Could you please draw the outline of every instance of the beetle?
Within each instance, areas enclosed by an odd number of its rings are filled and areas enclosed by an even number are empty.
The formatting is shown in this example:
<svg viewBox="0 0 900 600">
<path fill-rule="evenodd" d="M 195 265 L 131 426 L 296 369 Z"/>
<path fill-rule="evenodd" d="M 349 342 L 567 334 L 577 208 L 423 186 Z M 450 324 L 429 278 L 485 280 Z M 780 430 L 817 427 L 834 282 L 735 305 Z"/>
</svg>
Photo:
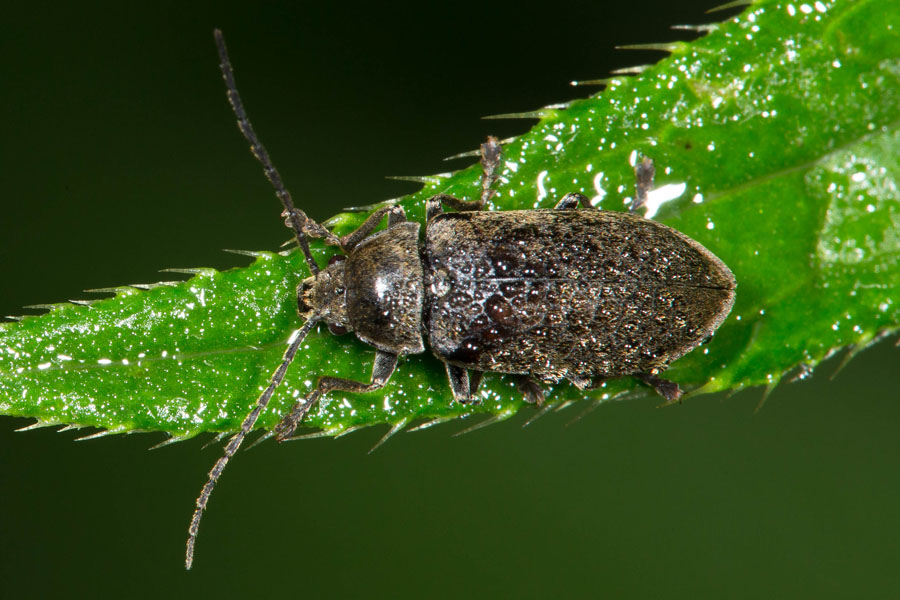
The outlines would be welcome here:
<svg viewBox="0 0 900 600">
<path fill-rule="evenodd" d="M 425 341 L 445 366 L 454 402 L 473 403 L 484 372 L 512 374 L 528 402 L 540 405 L 544 395 L 539 383 L 566 379 L 582 390 L 594 387 L 609 377 L 634 376 L 655 389 L 670 404 L 683 394 L 677 384 L 658 377 L 667 365 L 709 338 L 729 314 L 734 301 L 736 282 L 727 266 L 699 243 L 675 230 L 633 213 L 645 202 L 654 178 L 653 162 L 646 158 L 635 166 L 637 195 L 628 213 L 597 210 L 583 194 L 569 193 L 552 209 L 491 212 L 481 210 L 492 196 L 501 147 L 494 137 L 481 145 L 481 193 L 479 199 L 468 201 L 441 194 L 427 200 L 424 245 L 419 243 L 421 224 L 407 221 L 402 206 L 384 206 L 374 211 L 356 230 L 340 238 L 298 209 L 250 124 L 239 95 L 221 31 L 214 32 L 227 93 L 241 130 L 284 206 L 284 216 L 312 273 L 297 289 L 298 311 L 305 324 L 293 334 L 278 368 L 216 463 L 197 500 L 187 539 L 186 568 L 191 567 L 199 523 L 217 480 L 280 385 L 303 340 L 315 324 L 323 321 L 335 335 L 353 331 L 359 339 L 377 349 L 369 384 L 325 375 L 271 432 L 278 441 L 288 440 L 322 395 L 335 390 L 362 393 L 378 390 L 388 382 L 401 357 L 425 352 Z M 342 250 L 321 270 L 310 252 L 308 238 L 317 238 Z M 386 216 L 387 229 L 375 231 Z"/>
</svg>

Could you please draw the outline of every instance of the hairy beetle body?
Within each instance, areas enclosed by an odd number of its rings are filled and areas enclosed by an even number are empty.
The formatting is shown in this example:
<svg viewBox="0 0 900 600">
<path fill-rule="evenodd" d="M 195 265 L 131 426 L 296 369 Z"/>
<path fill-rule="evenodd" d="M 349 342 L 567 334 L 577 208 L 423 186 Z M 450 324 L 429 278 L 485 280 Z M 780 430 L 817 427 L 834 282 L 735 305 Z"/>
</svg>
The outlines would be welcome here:
<svg viewBox="0 0 900 600">
<path fill-rule="evenodd" d="M 290 438 L 322 395 L 337 390 L 366 394 L 384 387 L 397 367 L 399 357 L 424 352 L 426 340 L 437 358 L 444 363 L 454 401 L 473 402 L 484 372 L 513 374 L 527 401 L 540 405 L 545 396 L 537 381 L 554 382 L 564 378 L 584 390 L 607 378 L 633 374 L 672 403 L 681 397 L 680 387 L 657 376 L 670 362 L 690 351 L 716 330 L 731 310 L 736 282 L 726 266 L 700 244 L 673 229 L 632 214 L 595 210 L 583 194 L 566 194 L 553 210 L 486 212 L 481 210 L 492 196 L 501 147 L 494 137 L 482 145 L 481 198 L 469 201 L 442 194 L 427 200 L 424 245 L 419 242 L 420 224 L 407 222 L 403 208 L 394 205 L 377 208 L 355 232 L 339 237 L 298 210 L 244 112 L 220 30 L 215 32 L 223 78 L 240 128 L 274 188 L 312 275 L 297 287 L 298 312 L 305 322 L 291 337 L 281 362 L 213 469 L 199 496 L 189 528 L 185 565 L 190 568 L 200 521 L 220 474 L 255 425 L 315 323 L 324 322 L 335 335 L 351 331 L 376 350 L 370 383 L 322 375 L 307 396 L 298 401 L 270 434 L 280 441 Z M 645 201 L 653 180 L 652 162 L 646 159 L 636 165 L 636 198 L 629 208 L 632 212 Z M 308 246 L 310 236 L 342 249 L 324 270 L 318 266 Z M 389 224 L 384 231 L 375 231 L 386 216 Z M 458 211 L 444 214 L 444 206 Z"/>
<path fill-rule="evenodd" d="M 442 360 L 467 369 L 534 376 L 546 382 L 567 378 L 582 386 L 586 379 L 654 372 L 683 355 L 712 334 L 730 310 L 733 299 L 733 277 L 725 265 L 701 245 L 669 227 L 635 215 L 609 211 L 571 209 L 448 213 L 436 216 L 427 224 L 424 254 L 427 293 L 425 322 L 432 351 Z"/>
</svg>

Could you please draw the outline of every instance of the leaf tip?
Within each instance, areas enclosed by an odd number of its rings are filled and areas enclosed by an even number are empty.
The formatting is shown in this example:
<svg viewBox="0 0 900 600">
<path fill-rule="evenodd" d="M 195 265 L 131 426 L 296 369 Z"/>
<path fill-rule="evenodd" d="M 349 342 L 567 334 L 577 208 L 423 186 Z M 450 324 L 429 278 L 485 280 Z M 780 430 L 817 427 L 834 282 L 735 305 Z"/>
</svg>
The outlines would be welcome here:
<svg viewBox="0 0 900 600">
<path fill-rule="evenodd" d="M 70 299 L 68 302 L 74 305 L 79 306 L 90 306 L 98 301 L 97 299 L 85 300 L 80 300 Z"/>
<path fill-rule="evenodd" d="M 180 442 L 185 441 L 193 437 L 195 435 L 192 433 L 186 433 L 178 435 L 169 434 L 169 437 L 161 442 L 150 447 L 148 450 L 156 450 Z"/>
<path fill-rule="evenodd" d="M 42 428 L 55 426 L 62 424 L 58 421 L 52 420 L 43 420 L 37 417 L 35 423 L 16 429 L 15 432 L 25 432 L 34 430 Z"/>
<path fill-rule="evenodd" d="M 766 386 L 760 399 L 755 409 L 754 410 L 754 414 L 758 414 L 761 410 L 767 401 L 769 397 L 778 385 L 780 381 L 779 379 L 774 379 Z"/>
<path fill-rule="evenodd" d="M 609 77 L 607 78 L 603 78 L 588 80 L 576 80 L 570 81 L 570 85 L 574 87 L 581 86 L 607 86 L 611 83 L 618 80 L 616 78 Z"/>
<path fill-rule="evenodd" d="M 145 291 L 154 289 L 158 287 L 173 287 L 179 285 L 184 282 L 172 281 L 162 281 L 158 282 L 145 284 L 130 284 L 129 287 Z"/>
<path fill-rule="evenodd" d="M 541 119 L 555 114 L 554 110 L 539 109 L 530 111 L 517 112 L 489 115 L 481 117 L 484 120 L 526 119 Z"/>
<path fill-rule="evenodd" d="M 554 405 L 550 403 L 546 403 L 541 409 L 537 411 L 534 415 L 530 416 L 522 426 L 523 428 L 527 427 L 540 418 L 544 416 L 550 412 L 554 407 Z"/>
<path fill-rule="evenodd" d="M 423 176 L 409 176 L 403 175 L 385 176 L 385 179 L 399 181 L 407 181 L 416 183 L 420 183 L 424 185 L 433 184 L 439 184 L 446 175 L 444 174 L 437 174 L 439 175 Z"/>
<path fill-rule="evenodd" d="M 652 64 L 641 64 L 622 68 L 609 71 L 614 75 L 638 75 L 651 68 L 656 65 Z"/>
<path fill-rule="evenodd" d="M 126 426 L 120 426 L 114 428 L 103 430 L 102 431 L 77 438 L 73 441 L 85 441 L 97 439 L 112 435 L 124 433 L 133 431 Z M 59 432 L 66 431 L 70 429 L 80 429 L 82 426 L 68 426 L 60 430 Z"/>
<path fill-rule="evenodd" d="M 161 269 L 160 272 L 168 272 L 186 274 L 194 276 L 207 277 L 212 277 L 219 273 L 216 269 L 205 267 L 201 267 L 199 268 L 171 268 Z"/>
<path fill-rule="evenodd" d="M 630 44 L 615 46 L 616 49 L 620 50 L 659 51 L 667 53 L 673 53 L 679 46 L 679 42 L 663 42 L 661 43 L 646 43 Z"/>
<path fill-rule="evenodd" d="M 456 418 L 458 418 L 454 416 L 447 416 L 443 417 L 438 417 L 427 421 L 407 430 L 407 433 L 410 433 L 424 430 L 443 423 L 447 422 Z"/>
<path fill-rule="evenodd" d="M 369 450 L 368 454 L 372 454 L 374 452 L 392 437 L 406 426 L 410 419 L 408 418 L 404 418 L 392 425 L 389 431 Z"/>
<path fill-rule="evenodd" d="M 707 24 L 696 24 L 692 25 L 688 24 L 673 25 L 670 29 L 677 30 L 682 30 L 691 31 L 696 33 L 707 34 L 716 31 L 719 27 L 720 23 L 711 23 Z"/>
<path fill-rule="evenodd" d="M 465 429 L 454 434 L 452 437 L 458 437 L 506 420 L 513 416 L 517 411 L 514 405 L 485 419 Z"/>
<path fill-rule="evenodd" d="M 754 2 L 754 0 L 733 0 L 733 1 L 725 3 L 709 9 L 705 12 L 708 14 L 719 12 L 733 8 L 748 6 L 752 5 Z"/>
<path fill-rule="evenodd" d="M 112 294 L 116 295 L 121 294 L 129 294 L 134 293 L 135 290 L 129 286 L 116 286 L 114 287 L 109 287 L 88 289 L 84 290 L 85 293 L 108 294 Z"/>
<path fill-rule="evenodd" d="M 234 249 L 226 249 L 228 248 L 222 250 L 227 253 L 255 258 L 263 257 L 267 256 L 267 253 L 259 251 L 255 251 Z"/>
<path fill-rule="evenodd" d="M 599 407 L 602 401 L 595 401 L 590 403 L 588 407 L 577 414 L 576 416 L 566 423 L 565 427 L 569 427 L 575 424 L 581 420 L 592 412 L 598 407 Z M 566 405 L 571 404 L 568 402 L 563 404 Z"/>
</svg>

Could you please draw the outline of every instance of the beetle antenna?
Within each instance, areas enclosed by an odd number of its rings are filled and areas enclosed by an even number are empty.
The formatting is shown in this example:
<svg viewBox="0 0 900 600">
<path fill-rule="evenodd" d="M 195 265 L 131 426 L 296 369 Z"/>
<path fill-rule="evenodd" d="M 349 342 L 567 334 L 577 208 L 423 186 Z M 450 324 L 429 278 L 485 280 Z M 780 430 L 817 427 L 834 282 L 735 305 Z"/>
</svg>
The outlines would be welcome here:
<svg viewBox="0 0 900 600">
<path fill-rule="evenodd" d="M 267 151 L 258 138 L 248 118 L 236 86 L 233 69 L 229 59 L 223 35 L 220 29 L 214 29 L 214 35 L 220 61 L 220 67 L 227 90 L 227 96 L 237 119 L 238 127 L 249 144 L 253 154 L 262 165 L 266 176 L 274 188 L 277 195 L 284 207 L 283 215 L 286 219 L 286 224 L 294 230 L 298 244 L 304 254 L 310 270 L 315 277 L 320 270 L 311 253 L 306 234 L 316 237 L 335 237 L 320 225 L 311 219 L 301 210 L 295 208 L 291 195 L 284 185 L 280 175 L 271 160 Z"/>
<path fill-rule="evenodd" d="M 232 456 L 237 452 L 247 434 L 252 430 L 261 413 L 265 409 L 276 389 L 282 382 L 289 366 L 292 362 L 302 342 L 318 319 L 310 319 L 299 329 L 294 332 L 280 364 L 271 377 L 267 387 L 258 398 L 253 408 L 244 419 L 240 429 L 230 440 L 225 449 L 223 456 L 219 459 L 211 470 L 209 476 L 196 501 L 196 508 L 193 514 L 189 528 L 189 536 L 187 540 L 185 566 L 189 570 L 192 566 L 195 544 L 201 519 L 205 510 L 211 494 L 218 480 Z"/>
</svg>

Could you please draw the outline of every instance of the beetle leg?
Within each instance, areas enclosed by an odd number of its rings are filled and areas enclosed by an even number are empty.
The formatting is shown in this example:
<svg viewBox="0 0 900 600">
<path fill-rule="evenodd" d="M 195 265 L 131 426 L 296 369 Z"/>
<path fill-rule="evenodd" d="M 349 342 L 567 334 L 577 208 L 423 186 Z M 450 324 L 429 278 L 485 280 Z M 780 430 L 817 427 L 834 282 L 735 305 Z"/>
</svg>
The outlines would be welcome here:
<svg viewBox="0 0 900 600">
<path fill-rule="evenodd" d="M 430 220 L 432 217 L 442 213 L 445 206 L 461 212 L 474 211 L 482 210 L 484 204 L 483 199 L 470 201 L 460 199 L 450 195 L 444 194 L 439 194 L 428 199 L 426 203 L 426 220 Z"/>
<path fill-rule="evenodd" d="M 470 204 L 470 202 L 461 200 L 446 194 L 440 194 L 430 197 L 426 202 L 426 221 L 430 221 L 433 217 L 443 213 L 443 204 L 455 208 L 454 204 Z M 465 208 L 459 208 L 456 210 L 465 210 Z M 469 210 L 475 210 L 480 209 L 480 207 L 477 208 Z"/>
<path fill-rule="evenodd" d="M 285 226 L 299 232 L 306 237 L 320 239 L 324 239 L 327 244 L 332 245 L 339 245 L 339 238 L 322 225 L 308 217 L 302 209 L 293 207 L 282 211 L 281 217 L 285 219 Z"/>
<path fill-rule="evenodd" d="M 479 371 L 470 371 L 469 374 L 469 382 L 470 396 L 474 398 L 480 386 L 484 373 L 485 372 Z"/>
<path fill-rule="evenodd" d="M 605 384 L 608 379 L 607 377 L 601 377 L 593 377 L 590 381 L 589 385 L 584 389 L 589 390 L 593 390 L 597 389 L 601 387 Z"/>
<path fill-rule="evenodd" d="M 533 378 L 527 375 L 521 375 L 516 377 L 516 386 L 519 391 L 524 394 L 526 402 L 530 404 L 535 404 L 539 409 L 542 405 L 544 400 L 544 390 Z"/>
<path fill-rule="evenodd" d="M 474 396 L 475 389 L 472 388 L 472 380 L 475 379 L 475 387 L 476 389 L 481 379 L 481 373 L 477 372 L 471 379 L 467 369 L 444 362 L 453 396 L 455 401 L 464 404 L 476 404 L 480 402 Z"/>
<path fill-rule="evenodd" d="M 322 395 L 335 390 L 345 391 L 355 393 L 364 393 L 374 391 L 381 388 L 388 382 L 398 363 L 398 355 L 378 350 L 376 354 L 370 383 L 364 383 L 346 379 L 326 376 L 319 379 L 316 387 L 303 401 L 295 403 L 289 415 L 282 420 L 274 429 L 276 440 L 280 442 L 290 439 L 299 425 Z"/>
<path fill-rule="evenodd" d="M 636 194 L 635 201 L 630 204 L 629 212 L 633 213 L 646 204 L 648 195 L 653 186 L 655 170 L 652 159 L 645 157 L 634 167 Z"/>
<path fill-rule="evenodd" d="M 567 193 L 554 208 L 556 210 L 568 210 L 577 208 L 579 204 L 586 209 L 596 209 L 591 204 L 589 199 L 581 193 Z"/>
<path fill-rule="evenodd" d="M 579 389 L 582 390 L 593 389 L 593 383 L 590 377 L 586 377 L 573 374 L 569 373 L 564 377 Z"/>
<path fill-rule="evenodd" d="M 388 226 L 406 221 L 406 214 L 402 207 L 398 206 L 386 206 L 378 209 L 374 212 L 354 231 L 340 238 L 339 242 L 342 249 L 345 253 L 349 253 L 354 247 L 371 234 L 381 221 L 386 213 L 388 214 Z"/>
<path fill-rule="evenodd" d="M 496 137 L 489 136 L 485 143 L 481 144 L 481 153 L 482 179 L 481 177 L 482 191 L 480 201 L 481 207 L 496 193 L 492 187 L 497 178 L 495 171 L 499 165 L 501 154 L 501 147 Z"/>
<path fill-rule="evenodd" d="M 683 393 L 677 383 L 666 380 L 649 373 L 635 374 L 636 378 L 650 386 L 661 396 L 667 401 L 662 405 L 665 406 L 678 402 L 680 403 L 680 399 Z"/>
<path fill-rule="evenodd" d="M 433 217 L 443 212 L 443 205 L 458 211 L 473 211 L 482 210 L 487 201 L 496 193 L 492 188 L 497 178 L 496 170 L 500 163 L 501 151 L 501 146 L 496 137 L 489 136 L 485 143 L 481 144 L 481 161 L 482 171 L 481 184 L 482 188 L 480 198 L 472 201 L 462 200 L 453 196 L 445 194 L 436 195 L 428 199 L 426 205 L 426 221 Z"/>
</svg>

